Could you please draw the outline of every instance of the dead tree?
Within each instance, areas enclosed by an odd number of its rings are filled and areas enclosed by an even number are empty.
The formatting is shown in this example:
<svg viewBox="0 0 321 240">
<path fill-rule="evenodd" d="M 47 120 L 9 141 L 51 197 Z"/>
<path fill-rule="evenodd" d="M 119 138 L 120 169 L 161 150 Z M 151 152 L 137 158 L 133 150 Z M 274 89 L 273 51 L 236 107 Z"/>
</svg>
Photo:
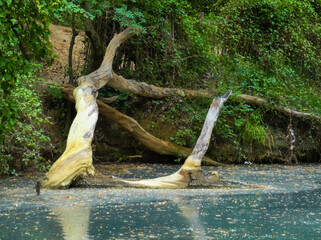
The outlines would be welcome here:
<svg viewBox="0 0 321 240">
<path fill-rule="evenodd" d="M 112 71 L 112 64 L 117 48 L 135 33 L 131 28 L 127 28 L 122 32 L 114 36 L 107 47 L 104 59 L 99 69 L 85 76 L 78 78 L 78 87 L 74 89 L 73 94 L 76 104 L 77 114 L 70 128 L 65 151 L 62 155 L 53 165 L 47 174 L 46 178 L 43 183 L 44 188 L 65 188 L 77 180 L 88 178 L 88 176 L 94 176 L 95 172 L 92 161 L 92 148 L 91 146 L 98 117 L 98 105 L 96 99 L 98 90 L 109 82 L 118 79 L 123 79 Z M 192 180 L 192 176 L 195 171 L 200 171 L 201 161 L 207 149 L 211 133 L 220 111 L 224 103 L 232 92 L 230 91 L 223 96 L 214 99 L 209 111 L 200 137 L 192 153 L 187 159 L 181 169 L 177 172 L 167 177 L 143 181 L 134 182 L 122 180 L 120 181 L 126 185 L 134 186 L 153 187 L 186 187 Z M 174 94 L 178 93 L 183 96 L 187 94 L 192 94 L 196 93 L 196 98 L 199 92 L 190 90 L 166 89 L 167 94 Z M 164 89 L 153 88 L 147 87 L 147 91 L 142 84 L 137 84 L 139 93 L 152 91 L 156 94 Z M 133 125 L 125 121 L 124 124 L 128 124 L 129 129 L 133 128 Z"/>
</svg>

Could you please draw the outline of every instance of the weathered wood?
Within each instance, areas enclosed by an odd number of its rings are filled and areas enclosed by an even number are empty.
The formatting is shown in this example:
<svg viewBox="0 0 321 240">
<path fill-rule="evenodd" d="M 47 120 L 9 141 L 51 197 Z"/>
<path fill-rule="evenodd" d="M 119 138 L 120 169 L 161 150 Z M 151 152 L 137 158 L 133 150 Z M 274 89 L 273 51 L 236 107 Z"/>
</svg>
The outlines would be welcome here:
<svg viewBox="0 0 321 240">
<path fill-rule="evenodd" d="M 206 117 L 201 133 L 197 141 L 192 153 L 187 159 L 182 167 L 182 169 L 188 170 L 193 169 L 200 169 L 202 160 L 208 148 L 211 135 L 214 127 L 218 118 L 220 112 L 223 106 L 225 101 L 228 99 L 232 92 L 230 89 L 229 91 L 222 96 L 220 97 L 214 98 Z"/>
<path fill-rule="evenodd" d="M 184 164 L 178 171 L 171 175 L 159 178 L 134 181 L 122 180 L 131 186 L 139 187 L 158 188 L 184 188 L 189 186 L 193 181 L 198 181 L 201 185 L 203 181 L 207 186 L 208 182 L 203 179 L 201 172 L 201 165 L 202 159 L 206 152 L 207 151 L 212 131 L 215 125 L 220 112 L 225 102 L 231 94 L 232 92 L 230 89 L 227 93 L 220 97 L 215 98 L 212 103 L 207 114 L 201 133 L 199 137 L 191 155 L 186 159 Z"/>
<path fill-rule="evenodd" d="M 53 165 L 47 174 L 47 178 L 42 185 L 46 188 L 55 188 L 68 187 L 72 181 L 81 176 L 91 175 L 94 174 L 94 169 L 92 163 L 92 149 L 91 145 L 97 120 L 98 120 L 98 107 L 96 101 L 96 96 L 97 90 L 95 86 L 82 84 L 73 91 L 76 102 L 76 106 L 77 114 L 71 126 L 68 137 L 65 151 L 62 155 Z"/>
<path fill-rule="evenodd" d="M 271 104 L 269 100 L 260 97 L 243 94 L 241 94 L 236 97 L 238 101 L 243 101 L 248 104 L 263 107 L 270 107 L 286 115 L 295 117 L 306 118 L 314 119 L 320 121 L 321 121 L 321 117 L 310 113 L 306 113 L 290 109 L 290 108 L 285 107 Z"/>
<path fill-rule="evenodd" d="M 78 87 L 74 89 L 73 93 L 76 103 L 77 114 L 70 129 L 65 150 L 61 157 L 55 162 L 47 174 L 43 184 L 44 188 L 62 188 L 67 187 L 78 178 L 94 174 L 94 168 L 92 162 L 92 149 L 91 145 L 95 128 L 98 118 L 98 107 L 96 102 L 96 98 L 98 89 L 104 86 L 112 77 L 112 64 L 117 48 L 133 34 L 132 29 L 128 28 L 120 33 L 115 35 L 108 45 L 103 62 L 99 69 L 88 75 L 78 78 Z"/>
<path fill-rule="evenodd" d="M 133 137 L 143 145 L 149 149 L 159 154 L 164 155 L 172 155 L 186 158 L 192 153 L 192 149 L 188 148 L 169 142 L 160 139 L 154 136 L 143 129 L 136 120 L 120 112 L 101 101 L 97 100 L 98 105 L 100 114 L 117 123 L 125 130 L 130 133 Z M 74 101 L 73 97 L 72 92 L 74 88 L 72 85 L 64 85 L 64 88 L 62 90 L 64 93 L 64 97 L 70 101 Z M 220 163 L 213 160 L 207 157 L 204 157 L 203 160 L 207 164 L 215 166 L 224 166 L 225 164 Z"/>
<path fill-rule="evenodd" d="M 159 87 L 149 84 L 143 82 L 139 82 L 134 80 L 128 80 L 120 76 L 113 72 L 113 78 L 106 84 L 115 89 L 128 92 L 137 95 L 159 99 L 168 97 L 172 96 L 176 96 L 190 98 L 211 98 L 211 96 L 216 95 L 216 92 L 209 93 L 208 91 L 202 90 L 194 90 L 174 88 L 167 88 Z"/>
<path fill-rule="evenodd" d="M 116 51 L 120 45 L 126 41 L 129 38 L 134 35 L 134 34 L 131 28 L 127 28 L 122 32 L 118 34 L 115 34 L 114 36 L 108 45 L 106 51 L 103 62 L 102 63 L 99 69 L 85 76 L 80 77 L 77 81 L 79 86 L 83 83 L 90 83 L 96 87 L 98 89 L 99 89 L 107 84 L 106 83 L 112 79 L 113 77 L 112 65 Z"/>
</svg>

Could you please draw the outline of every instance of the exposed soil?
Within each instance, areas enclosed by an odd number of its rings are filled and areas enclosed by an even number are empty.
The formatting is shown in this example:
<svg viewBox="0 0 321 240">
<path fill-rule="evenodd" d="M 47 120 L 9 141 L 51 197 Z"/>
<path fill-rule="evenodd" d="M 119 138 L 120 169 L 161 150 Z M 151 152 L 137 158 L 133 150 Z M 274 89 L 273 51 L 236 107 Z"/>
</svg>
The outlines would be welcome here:
<svg viewBox="0 0 321 240">
<path fill-rule="evenodd" d="M 53 53 L 56 58 L 51 66 L 45 66 L 42 76 L 45 80 L 55 83 L 60 84 L 66 83 L 69 81 L 68 74 L 68 62 L 70 42 L 71 38 L 72 32 L 71 28 L 57 25 L 51 24 L 49 28 L 52 33 L 49 38 L 52 44 L 53 48 Z M 81 72 L 85 62 L 85 34 L 81 31 L 76 38 L 75 44 L 73 48 L 73 68 L 75 72 L 75 76 L 79 76 Z"/>
</svg>

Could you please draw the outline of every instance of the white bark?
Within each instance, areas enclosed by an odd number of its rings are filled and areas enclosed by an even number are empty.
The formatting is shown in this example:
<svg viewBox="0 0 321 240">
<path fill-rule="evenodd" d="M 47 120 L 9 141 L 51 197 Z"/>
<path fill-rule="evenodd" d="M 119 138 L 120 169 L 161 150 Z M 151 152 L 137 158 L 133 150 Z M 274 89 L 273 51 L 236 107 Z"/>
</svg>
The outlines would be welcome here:
<svg viewBox="0 0 321 240">
<path fill-rule="evenodd" d="M 76 106 L 77 114 L 73 122 L 69 132 L 65 151 L 62 155 L 53 165 L 47 175 L 47 180 L 42 186 L 52 188 L 61 187 L 66 187 L 79 176 L 86 176 L 94 173 L 94 169 L 92 163 L 92 149 L 91 145 L 97 120 L 98 120 L 98 107 L 96 101 L 96 87 L 89 85 L 82 85 L 74 90 L 74 96 L 76 100 Z"/>
<path fill-rule="evenodd" d="M 201 171 L 201 163 L 204 156 L 208 148 L 212 132 L 215 125 L 220 112 L 225 102 L 231 94 L 232 92 L 231 90 L 222 96 L 215 98 L 212 103 L 207 114 L 201 133 L 194 148 L 192 153 L 186 160 L 182 167 L 178 171 L 171 175 L 163 177 L 152 179 L 143 180 L 135 181 L 131 181 L 123 180 L 123 182 L 136 187 L 161 188 L 182 188 L 186 187 L 194 180 L 192 175 L 196 171 Z"/>
</svg>

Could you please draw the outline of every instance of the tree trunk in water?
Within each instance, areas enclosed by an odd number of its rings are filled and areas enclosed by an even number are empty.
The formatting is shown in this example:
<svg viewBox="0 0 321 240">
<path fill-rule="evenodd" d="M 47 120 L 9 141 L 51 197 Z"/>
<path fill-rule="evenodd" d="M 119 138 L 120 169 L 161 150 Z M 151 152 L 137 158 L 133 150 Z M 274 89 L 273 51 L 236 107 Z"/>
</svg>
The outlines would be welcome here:
<svg viewBox="0 0 321 240">
<path fill-rule="evenodd" d="M 204 180 L 201 173 L 201 163 L 204 156 L 208 148 L 211 135 L 216 122 L 220 112 L 225 102 L 231 94 L 232 92 L 231 90 L 222 96 L 214 99 L 210 107 L 205 120 L 201 133 L 193 150 L 192 154 L 186 159 L 182 167 L 175 173 L 171 175 L 163 177 L 152 179 L 143 180 L 135 181 L 131 181 L 121 180 L 131 186 L 139 187 L 160 188 L 183 188 L 187 187 L 194 181 L 199 181 L 201 185 Z"/>
<path fill-rule="evenodd" d="M 127 38 L 131 37 L 133 34 L 130 27 L 119 34 L 116 34 L 108 45 L 102 65 L 99 69 L 86 76 L 80 77 L 78 80 L 79 87 L 76 88 L 73 93 L 76 103 L 77 114 L 70 129 L 68 137 L 65 151 L 62 155 L 53 165 L 47 174 L 47 178 L 43 183 L 44 188 L 61 188 L 68 187 L 75 179 L 94 174 L 94 168 L 92 164 L 92 149 L 91 145 L 96 124 L 98 117 L 98 107 L 96 102 L 96 98 L 98 89 L 104 86 L 112 77 L 112 63 L 117 49 Z"/>
<path fill-rule="evenodd" d="M 76 106 L 77 114 L 71 126 L 68 137 L 65 151 L 61 157 L 54 163 L 47 175 L 47 179 L 43 185 L 44 187 L 53 188 L 68 187 L 72 181 L 79 177 L 83 177 L 89 174 L 94 174 L 94 169 L 92 163 L 92 149 L 91 145 L 96 124 L 98 117 L 98 107 L 96 101 L 96 96 L 97 90 L 95 86 L 83 84 L 74 90 L 74 96 L 76 100 Z"/>
<path fill-rule="evenodd" d="M 231 90 L 221 97 L 218 97 L 213 100 L 207 115 L 200 135 L 191 155 L 186 160 L 182 167 L 178 171 L 171 175 L 158 178 L 141 180 L 137 181 L 131 180 L 125 180 L 100 174 L 83 178 L 75 185 L 79 186 L 102 187 L 120 187 L 118 186 L 126 187 L 149 188 L 185 188 L 192 185 L 193 186 L 203 187 L 220 186 L 224 185 L 221 182 L 218 176 L 214 174 L 214 175 L 207 179 L 203 177 L 201 169 L 202 158 L 203 158 L 208 148 L 211 134 L 224 103 L 228 98 L 232 92 Z"/>
</svg>

